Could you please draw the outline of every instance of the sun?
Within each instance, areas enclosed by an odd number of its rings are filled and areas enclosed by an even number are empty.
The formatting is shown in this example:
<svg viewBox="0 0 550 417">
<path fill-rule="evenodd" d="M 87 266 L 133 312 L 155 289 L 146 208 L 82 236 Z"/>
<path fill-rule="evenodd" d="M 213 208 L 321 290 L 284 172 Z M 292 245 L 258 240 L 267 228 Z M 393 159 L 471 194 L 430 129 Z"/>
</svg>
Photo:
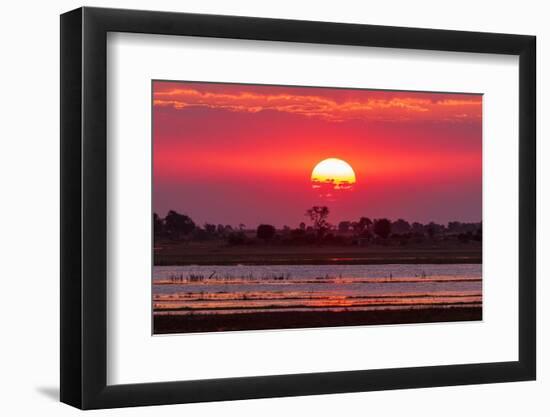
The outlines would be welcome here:
<svg viewBox="0 0 550 417">
<path fill-rule="evenodd" d="M 322 188 L 336 190 L 350 190 L 356 182 L 356 178 L 355 173 L 350 164 L 343 160 L 336 158 L 329 158 L 321 161 L 315 165 L 311 174 L 311 181 L 314 189 Z"/>
</svg>

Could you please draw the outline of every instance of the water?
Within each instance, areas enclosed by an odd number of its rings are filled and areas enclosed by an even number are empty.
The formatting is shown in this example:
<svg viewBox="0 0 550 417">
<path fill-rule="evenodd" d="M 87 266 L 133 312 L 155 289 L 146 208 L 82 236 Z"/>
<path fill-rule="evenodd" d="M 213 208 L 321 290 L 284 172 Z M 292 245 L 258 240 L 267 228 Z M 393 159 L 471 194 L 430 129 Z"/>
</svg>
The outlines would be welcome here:
<svg viewBox="0 0 550 417">
<path fill-rule="evenodd" d="M 288 311 L 347 311 L 389 309 L 409 309 L 433 307 L 481 306 L 482 297 L 481 264 L 414 265 L 408 264 L 386 265 L 306 265 L 162 266 L 153 267 L 153 306 L 155 315 L 168 314 L 178 315 L 197 314 L 234 314 L 238 313 Z"/>
</svg>

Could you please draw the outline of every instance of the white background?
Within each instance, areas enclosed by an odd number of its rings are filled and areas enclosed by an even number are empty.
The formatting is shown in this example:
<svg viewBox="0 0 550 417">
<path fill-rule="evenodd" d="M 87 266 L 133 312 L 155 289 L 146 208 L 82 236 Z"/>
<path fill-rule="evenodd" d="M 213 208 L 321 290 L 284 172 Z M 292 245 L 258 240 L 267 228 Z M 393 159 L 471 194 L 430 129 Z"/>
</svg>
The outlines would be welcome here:
<svg viewBox="0 0 550 417">
<path fill-rule="evenodd" d="M 72 415 L 78 412 L 56 402 L 58 390 L 58 306 L 59 240 L 58 227 L 59 193 L 58 144 L 59 118 L 58 91 L 59 87 L 58 14 L 82 4 L 72 1 L 60 1 L 55 4 L 32 2 L 4 5 L 1 29 L 3 98 L 0 102 L 2 119 L 2 148 L 0 167 L 3 196 L 1 208 L 2 298 L 0 313 L 3 334 L 0 355 L 2 401 L 0 407 L 7 415 L 31 415 L 35 414 Z M 547 144 L 539 147 L 539 324 L 539 378 L 536 382 L 307 397 L 104 411 L 94 414 L 149 415 L 271 415 L 312 413 L 329 416 L 335 413 L 438 416 L 489 415 L 548 415 L 549 407 L 546 394 L 550 389 L 550 368 L 547 356 L 550 332 L 545 319 L 550 315 L 550 308 L 541 301 L 550 297 L 550 287 L 546 279 L 550 273 L 549 263 L 543 257 L 550 249 L 550 224 L 540 213 L 550 210 L 549 191 L 543 192 L 543 186 L 550 177 L 550 168 L 541 164 L 550 157 Z M 88 1 L 88 5 L 276 17 L 379 24 L 534 34 L 538 36 L 538 128 L 539 145 L 548 133 L 548 122 L 541 119 L 550 93 L 548 85 L 540 76 L 548 66 L 550 30 L 545 19 L 544 2 L 526 1 L 512 3 L 467 1 L 446 4 L 438 1 L 350 2 L 289 1 L 265 2 L 233 0 L 229 2 L 204 0 L 197 2 L 161 1 L 134 1 Z"/>
<path fill-rule="evenodd" d="M 127 34 L 111 34 L 108 39 L 108 292 L 108 384 L 115 384 L 366 369 L 507 361 L 517 361 L 518 211 L 517 199 L 518 185 L 518 58 L 511 56 L 394 50 L 374 48 L 330 46 L 235 40 L 221 40 Z M 150 336 L 151 298 L 151 237 L 150 233 L 151 181 L 151 79 L 176 79 L 302 85 L 468 92 L 483 93 L 483 217 L 484 221 L 483 264 L 483 322 L 448 323 L 246 332 L 234 332 L 156 337 Z M 503 223 L 508 230 L 506 240 L 501 237 Z"/>
</svg>

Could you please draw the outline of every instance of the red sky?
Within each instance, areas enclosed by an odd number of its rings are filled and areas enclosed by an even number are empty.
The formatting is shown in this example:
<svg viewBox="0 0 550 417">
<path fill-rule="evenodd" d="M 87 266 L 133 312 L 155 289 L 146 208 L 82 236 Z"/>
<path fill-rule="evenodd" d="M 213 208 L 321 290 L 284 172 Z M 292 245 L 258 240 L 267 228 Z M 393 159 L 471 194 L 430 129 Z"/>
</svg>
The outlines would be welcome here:
<svg viewBox="0 0 550 417">
<path fill-rule="evenodd" d="M 329 221 L 335 225 L 342 220 L 355 220 L 362 216 L 424 222 L 481 221 L 482 163 L 482 95 L 425 93 L 302 87 L 286 87 L 234 84 L 154 81 L 153 86 L 153 120 L 154 172 L 153 203 L 155 212 L 163 217 L 170 208 L 189 215 L 199 224 L 206 222 L 236 225 L 242 223 L 251 228 L 261 223 L 295 227 L 306 218 L 303 213 L 313 205 L 328 205 L 331 211 Z M 330 157 L 343 159 L 353 167 L 357 180 L 353 190 L 340 193 L 335 201 L 324 201 L 311 186 L 310 173 L 318 162 Z"/>
</svg>

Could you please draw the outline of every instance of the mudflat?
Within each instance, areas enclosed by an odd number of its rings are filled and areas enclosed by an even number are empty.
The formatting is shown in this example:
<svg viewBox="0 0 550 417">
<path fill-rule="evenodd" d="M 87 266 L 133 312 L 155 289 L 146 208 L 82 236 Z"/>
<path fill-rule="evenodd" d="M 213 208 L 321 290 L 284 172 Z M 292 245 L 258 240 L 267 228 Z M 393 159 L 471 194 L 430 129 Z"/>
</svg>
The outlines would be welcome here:
<svg viewBox="0 0 550 417">
<path fill-rule="evenodd" d="M 159 242 L 155 244 L 154 257 L 154 266 L 171 265 L 266 265 L 335 264 L 457 264 L 464 263 L 473 264 L 482 262 L 482 247 L 480 242 L 461 243 L 455 242 L 438 242 L 434 245 L 424 244 L 402 246 L 398 245 L 390 246 L 375 245 L 369 246 L 339 245 L 279 245 L 275 244 L 233 245 L 224 244 L 220 242 L 180 242 L 176 243 L 168 242 Z"/>
<path fill-rule="evenodd" d="M 481 306 L 464 306 L 433 308 L 417 308 L 393 310 L 355 311 L 299 311 L 217 314 L 167 315 L 154 315 L 154 334 L 183 333 L 248 330 L 287 329 L 370 325 L 422 323 L 464 321 L 477 321 L 482 319 L 482 310 Z"/>
</svg>

